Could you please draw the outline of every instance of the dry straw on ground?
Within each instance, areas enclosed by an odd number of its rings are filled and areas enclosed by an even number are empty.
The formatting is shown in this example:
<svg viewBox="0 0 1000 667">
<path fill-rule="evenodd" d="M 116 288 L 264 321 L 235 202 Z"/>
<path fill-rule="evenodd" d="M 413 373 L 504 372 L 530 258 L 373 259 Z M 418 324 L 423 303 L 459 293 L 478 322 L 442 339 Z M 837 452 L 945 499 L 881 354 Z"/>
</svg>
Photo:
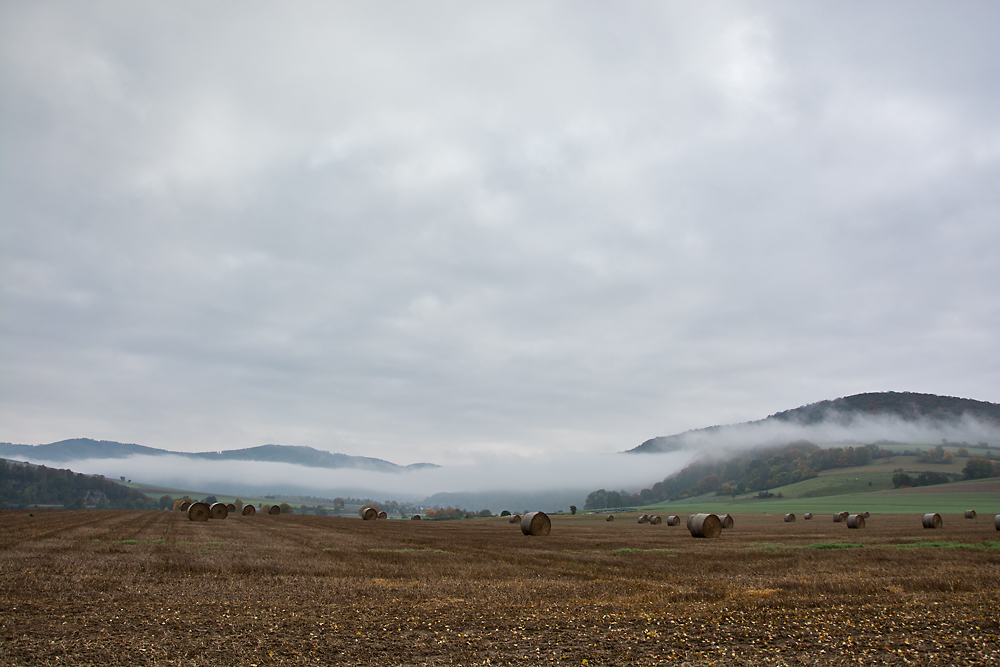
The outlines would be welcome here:
<svg viewBox="0 0 1000 667">
<path fill-rule="evenodd" d="M 190 505 L 187 510 L 188 519 L 192 521 L 207 521 L 210 517 L 210 508 L 208 504 L 203 502 L 195 502 Z"/>
<path fill-rule="evenodd" d="M 551 522 L 548 516 L 544 512 L 538 511 L 526 514 L 521 518 L 520 527 L 524 535 L 539 536 L 544 536 L 549 534 L 551 529 Z"/>
<path fill-rule="evenodd" d="M 942 527 L 943 523 L 941 516 L 936 513 L 923 514 L 922 521 L 923 528 L 928 529 L 938 529 Z"/>
<path fill-rule="evenodd" d="M 698 538 L 716 538 L 720 536 L 723 528 L 719 515 L 699 513 L 691 516 L 688 521 L 688 527 L 692 536 Z"/>
</svg>

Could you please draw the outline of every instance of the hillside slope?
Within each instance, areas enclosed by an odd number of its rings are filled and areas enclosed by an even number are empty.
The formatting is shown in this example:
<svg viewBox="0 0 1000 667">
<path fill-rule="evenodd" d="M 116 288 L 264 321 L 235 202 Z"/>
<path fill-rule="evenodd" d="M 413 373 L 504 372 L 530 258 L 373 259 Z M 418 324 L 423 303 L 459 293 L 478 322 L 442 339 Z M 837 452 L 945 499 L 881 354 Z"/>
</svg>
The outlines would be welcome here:
<svg viewBox="0 0 1000 667">
<path fill-rule="evenodd" d="M 675 451 L 689 447 L 691 442 L 713 438 L 720 439 L 749 427 L 764 431 L 768 426 L 795 425 L 806 427 L 825 425 L 848 427 L 865 419 L 880 418 L 897 420 L 901 423 L 918 423 L 930 426 L 957 426 L 964 420 L 970 419 L 985 427 L 1000 430 L 1000 404 L 961 398 L 906 392 L 877 392 L 860 394 L 815 403 L 776 413 L 764 419 L 736 424 L 707 427 L 673 435 L 651 438 L 625 453 L 659 453 Z"/>
<path fill-rule="evenodd" d="M 0 443 L 0 457 L 31 461 L 62 462 L 90 459 L 118 459 L 136 456 L 177 456 L 196 459 L 276 462 L 323 468 L 356 468 L 382 472 L 399 472 L 437 466 L 430 463 L 420 463 L 403 466 L 381 459 L 327 452 L 304 446 L 269 445 L 233 450 L 191 453 L 171 451 L 133 444 L 78 438 L 40 445 L 29 445 Z"/>
</svg>

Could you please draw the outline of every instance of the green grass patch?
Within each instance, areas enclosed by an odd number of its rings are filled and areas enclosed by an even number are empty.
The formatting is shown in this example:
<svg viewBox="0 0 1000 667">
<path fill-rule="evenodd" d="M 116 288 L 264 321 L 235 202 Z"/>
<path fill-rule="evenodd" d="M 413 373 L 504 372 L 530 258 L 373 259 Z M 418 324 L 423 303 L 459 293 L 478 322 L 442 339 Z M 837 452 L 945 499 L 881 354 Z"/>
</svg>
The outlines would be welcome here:
<svg viewBox="0 0 1000 667">
<path fill-rule="evenodd" d="M 847 549 L 862 548 L 865 546 L 857 543 L 837 542 L 833 542 L 829 543 L 819 543 L 803 546 L 798 548 L 807 549 Z"/>
</svg>

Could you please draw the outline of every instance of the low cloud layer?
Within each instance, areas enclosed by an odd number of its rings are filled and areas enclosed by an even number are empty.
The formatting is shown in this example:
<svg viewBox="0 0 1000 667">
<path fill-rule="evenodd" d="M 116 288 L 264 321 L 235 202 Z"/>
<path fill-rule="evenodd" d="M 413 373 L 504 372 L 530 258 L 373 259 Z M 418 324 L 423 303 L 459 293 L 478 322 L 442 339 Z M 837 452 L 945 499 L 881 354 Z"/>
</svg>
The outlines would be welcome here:
<svg viewBox="0 0 1000 667">
<path fill-rule="evenodd" d="M 35 444 L 85 436 L 190 452 L 286 443 L 397 461 L 470 464 L 487 457 L 565 462 L 628 449 L 653 436 L 751 419 L 808 403 L 866 391 L 914 391 L 1000 402 L 1000 224 L 1000 56 L 997 3 L 721 3 L 704 6 L 578 2 L 463 4 L 302 3 L 294 5 L 3 2 L 0 13 L 0 440 Z"/>
</svg>

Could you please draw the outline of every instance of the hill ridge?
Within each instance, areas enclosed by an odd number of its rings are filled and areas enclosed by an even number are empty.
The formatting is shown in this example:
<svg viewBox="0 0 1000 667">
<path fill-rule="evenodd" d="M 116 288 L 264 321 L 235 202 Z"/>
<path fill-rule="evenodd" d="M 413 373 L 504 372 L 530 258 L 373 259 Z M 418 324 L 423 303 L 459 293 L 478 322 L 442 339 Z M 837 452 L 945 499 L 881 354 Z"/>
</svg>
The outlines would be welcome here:
<svg viewBox="0 0 1000 667">
<path fill-rule="evenodd" d="M 344 468 L 355 468 L 386 472 L 400 472 L 438 466 L 432 463 L 420 463 L 401 465 L 377 458 L 329 452 L 306 446 L 268 444 L 242 449 L 202 452 L 178 452 L 129 443 L 81 438 L 75 438 L 47 444 L 31 445 L 0 443 L 0 457 L 57 462 L 64 462 L 87 459 L 104 459 L 127 458 L 140 455 L 153 456 L 177 456 L 196 459 L 254 461 L 273 463 L 286 463 L 331 469 Z"/>
</svg>

